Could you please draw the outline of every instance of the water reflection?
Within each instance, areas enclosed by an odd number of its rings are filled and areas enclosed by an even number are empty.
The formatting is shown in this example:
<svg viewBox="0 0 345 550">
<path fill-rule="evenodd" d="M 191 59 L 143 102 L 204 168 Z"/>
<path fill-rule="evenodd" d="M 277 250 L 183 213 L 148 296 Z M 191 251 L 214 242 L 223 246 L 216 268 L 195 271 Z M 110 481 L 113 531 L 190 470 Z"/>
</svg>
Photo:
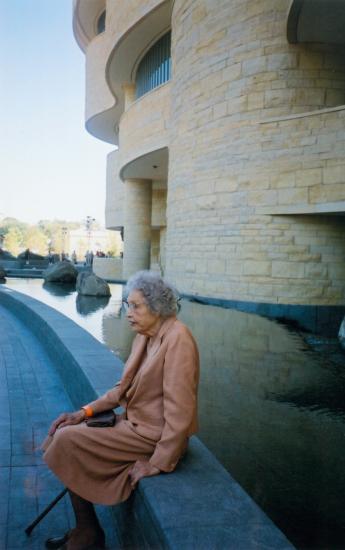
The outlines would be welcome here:
<svg viewBox="0 0 345 550">
<path fill-rule="evenodd" d="M 199 344 L 202 367 L 200 392 L 201 414 L 201 429 L 200 436 L 219 459 L 297 546 L 311 548 L 344 548 L 344 525 L 343 496 L 345 489 L 344 471 L 345 465 L 344 444 L 345 421 L 344 412 L 345 381 L 343 372 L 339 377 L 339 368 L 309 350 L 301 336 L 288 330 L 283 326 L 261 317 L 214 307 L 188 303 L 183 306 L 180 317 L 192 330 Z"/>
<path fill-rule="evenodd" d="M 124 361 L 128 358 L 132 342 L 134 337 L 134 333 L 129 326 L 121 309 L 119 307 L 119 310 L 113 314 L 104 315 L 102 322 L 102 330 L 104 341 L 110 349 L 111 349 Z"/>
<path fill-rule="evenodd" d="M 298 548 L 321 549 L 345 548 L 345 528 L 343 498 L 345 491 L 345 481 L 343 473 L 345 469 L 345 368 L 344 353 L 334 340 L 331 356 L 327 352 L 330 342 L 322 352 L 313 350 L 303 336 L 265 318 L 231 310 L 183 301 L 180 317 L 192 330 L 199 345 L 201 360 L 200 407 L 200 437 L 239 482 L 288 536 Z M 121 311 L 122 288 L 117 285 L 111 285 L 112 298 L 106 306 L 85 316 L 76 311 L 74 293 L 63 298 L 55 297 L 42 290 L 37 281 L 27 286 L 27 292 L 49 303 L 76 321 L 115 351 L 122 359 L 126 359 L 134 336 Z M 330 357 L 337 357 L 337 362 L 331 361 Z"/>
<path fill-rule="evenodd" d="M 104 309 L 109 304 L 110 296 L 103 297 L 87 296 L 82 295 L 78 294 L 76 298 L 76 307 L 77 311 L 80 315 L 87 316 L 95 312 L 100 309 Z"/>
<path fill-rule="evenodd" d="M 62 284 L 49 282 L 44 282 L 42 286 L 44 290 L 45 290 L 50 294 L 53 296 L 60 296 L 58 297 L 68 296 L 75 292 L 75 283 L 66 283 Z"/>
</svg>

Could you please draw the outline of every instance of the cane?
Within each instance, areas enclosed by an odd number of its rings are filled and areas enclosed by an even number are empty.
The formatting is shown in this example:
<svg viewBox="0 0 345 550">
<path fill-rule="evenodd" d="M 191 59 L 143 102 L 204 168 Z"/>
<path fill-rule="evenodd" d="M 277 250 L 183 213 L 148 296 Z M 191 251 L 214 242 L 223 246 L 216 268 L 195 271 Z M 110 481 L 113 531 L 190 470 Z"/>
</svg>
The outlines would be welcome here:
<svg viewBox="0 0 345 550">
<path fill-rule="evenodd" d="M 64 490 L 60 492 L 57 496 L 42 512 L 25 530 L 25 533 L 29 536 L 35 527 L 49 512 L 66 493 L 67 493 L 68 489 L 66 487 Z"/>
</svg>

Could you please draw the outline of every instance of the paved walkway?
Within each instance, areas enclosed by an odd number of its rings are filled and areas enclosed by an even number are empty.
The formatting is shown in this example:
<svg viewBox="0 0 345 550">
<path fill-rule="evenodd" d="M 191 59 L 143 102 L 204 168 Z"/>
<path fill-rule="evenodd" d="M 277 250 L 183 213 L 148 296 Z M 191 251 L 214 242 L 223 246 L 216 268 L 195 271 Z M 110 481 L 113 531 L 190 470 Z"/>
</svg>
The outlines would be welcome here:
<svg viewBox="0 0 345 550">
<path fill-rule="evenodd" d="M 64 497 L 33 531 L 30 537 L 26 536 L 24 530 L 33 520 L 62 489 L 61 484 L 47 468 L 42 460 L 39 446 L 43 439 L 52 420 L 64 410 L 74 410 L 49 357 L 34 335 L 14 316 L 6 309 L 0 306 L 0 506 L 0 550 L 17 550 L 21 549 L 42 550 L 47 537 L 64 532 L 74 525 L 72 509 L 68 497 Z M 112 523 L 110 509 L 105 507 L 97 507 L 98 514 L 107 536 L 108 549 L 114 550 L 119 548 Z"/>
</svg>

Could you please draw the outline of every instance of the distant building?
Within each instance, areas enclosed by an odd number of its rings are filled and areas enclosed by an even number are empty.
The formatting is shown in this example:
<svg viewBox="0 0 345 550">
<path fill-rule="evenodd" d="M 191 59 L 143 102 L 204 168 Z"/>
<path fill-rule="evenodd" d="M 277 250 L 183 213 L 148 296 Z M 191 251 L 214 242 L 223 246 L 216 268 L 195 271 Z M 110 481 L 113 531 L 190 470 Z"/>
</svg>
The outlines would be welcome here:
<svg viewBox="0 0 345 550">
<path fill-rule="evenodd" d="M 68 253 L 71 259 L 74 250 L 77 256 L 78 261 L 83 261 L 88 250 L 93 252 L 95 255 L 99 250 L 106 254 L 111 250 L 115 250 L 115 255 L 119 256 L 122 249 L 122 243 L 120 233 L 107 230 L 93 230 L 89 233 L 85 228 L 81 227 L 74 230 L 70 230 L 68 233 Z"/>
<path fill-rule="evenodd" d="M 86 56 L 86 128 L 95 137 L 120 147 L 107 156 L 106 226 L 110 229 L 124 228 L 123 278 L 142 268 L 160 268 L 186 294 L 230 301 L 232 305 L 293 318 L 303 310 L 306 316 L 318 316 L 331 310 L 320 306 L 343 306 L 345 299 L 345 88 L 345 3 L 337 0 L 250 0 L 134 0 L 127 2 L 75 0 L 73 21 L 75 37 Z"/>
</svg>

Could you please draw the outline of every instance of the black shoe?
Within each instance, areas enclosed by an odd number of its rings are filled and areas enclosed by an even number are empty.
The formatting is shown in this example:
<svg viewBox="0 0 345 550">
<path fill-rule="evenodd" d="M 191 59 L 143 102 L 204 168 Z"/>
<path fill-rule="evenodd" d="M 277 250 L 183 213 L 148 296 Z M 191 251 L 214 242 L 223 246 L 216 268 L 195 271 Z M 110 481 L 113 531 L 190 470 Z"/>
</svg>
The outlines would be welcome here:
<svg viewBox="0 0 345 550">
<path fill-rule="evenodd" d="M 71 532 L 69 531 L 63 536 L 50 538 L 45 541 L 45 547 L 52 550 L 63 548 L 67 542 L 70 537 Z M 105 548 L 105 533 L 101 529 L 96 539 L 92 544 L 85 546 L 85 550 L 97 550 Z"/>
<path fill-rule="evenodd" d="M 50 549 L 57 549 L 62 548 L 69 538 L 70 533 L 69 531 L 64 535 L 59 537 L 55 537 L 47 539 L 45 542 L 45 548 Z"/>
</svg>

